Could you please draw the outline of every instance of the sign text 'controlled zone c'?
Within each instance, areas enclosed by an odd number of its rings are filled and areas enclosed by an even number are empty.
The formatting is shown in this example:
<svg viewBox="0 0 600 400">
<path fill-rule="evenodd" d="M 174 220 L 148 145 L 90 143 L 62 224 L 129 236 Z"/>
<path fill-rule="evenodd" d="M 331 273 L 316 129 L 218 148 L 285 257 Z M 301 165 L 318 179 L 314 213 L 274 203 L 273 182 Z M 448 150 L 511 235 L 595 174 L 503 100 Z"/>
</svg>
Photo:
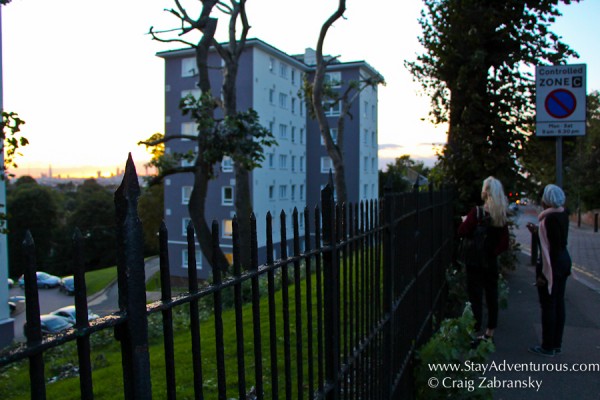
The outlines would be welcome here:
<svg viewBox="0 0 600 400">
<path fill-rule="evenodd" d="M 586 64 L 573 64 L 575 65 L 541 66 L 536 66 L 536 136 L 585 136 L 586 108 Z"/>
</svg>

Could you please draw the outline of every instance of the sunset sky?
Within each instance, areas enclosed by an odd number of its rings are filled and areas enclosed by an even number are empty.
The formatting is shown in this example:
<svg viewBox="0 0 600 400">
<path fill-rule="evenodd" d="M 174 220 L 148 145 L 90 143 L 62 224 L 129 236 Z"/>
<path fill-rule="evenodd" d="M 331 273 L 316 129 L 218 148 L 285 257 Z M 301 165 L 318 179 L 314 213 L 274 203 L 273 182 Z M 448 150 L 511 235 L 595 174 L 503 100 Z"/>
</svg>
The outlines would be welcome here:
<svg viewBox="0 0 600 400">
<path fill-rule="evenodd" d="M 175 3 L 163 0 L 92 1 L 70 0 L 14 0 L 2 9 L 3 92 L 5 110 L 17 112 L 27 122 L 21 133 L 31 141 L 18 160 L 19 168 L 14 173 L 38 176 L 52 167 L 53 175 L 70 176 L 95 176 L 99 170 L 105 177 L 123 168 L 129 151 L 138 165 L 138 173 L 144 173 L 143 166 L 150 156 L 137 142 L 164 130 L 164 64 L 155 53 L 182 46 L 152 41 L 147 33 L 150 26 L 165 30 L 177 26 L 177 20 L 162 9 Z M 345 61 L 365 60 L 385 77 L 387 85 L 379 91 L 379 124 L 380 168 L 401 154 L 410 154 L 413 159 L 431 160 L 433 156 L 432 144 L 445 141 L 445 127 L 435 128 L 423 120 L 428 114 L 428 99 L 418 94 L 419 88 L 403 65 L 404 59 L 412 60 L 420 50 L 417 38 L 421 32 L 417 21 L 422 5 L 421 0 L 348 0 L 345 20 L 338 21 L 327 37 L 325 51 Z M 321 25 L 337 6 L 336 0 L 248 0 L 247 9 L 251 28 L 249 36 L 258 38 L 289 54 L 303 53 L 306 47 L 315 47 Z M 600 55 L 596 46 L 600 36 L 600 0 L 586 0 L 562 8 L 564 14 L 552 28 L 582 56 L 573 63 L 587 63 L 588 92 L 600 89 Z M 226 24 L 223 18 L 217 38 L 222 42 L 228 39 L 223 33 Z M 201 3 L 188 1 L 192 6 Z"/>
</svg>

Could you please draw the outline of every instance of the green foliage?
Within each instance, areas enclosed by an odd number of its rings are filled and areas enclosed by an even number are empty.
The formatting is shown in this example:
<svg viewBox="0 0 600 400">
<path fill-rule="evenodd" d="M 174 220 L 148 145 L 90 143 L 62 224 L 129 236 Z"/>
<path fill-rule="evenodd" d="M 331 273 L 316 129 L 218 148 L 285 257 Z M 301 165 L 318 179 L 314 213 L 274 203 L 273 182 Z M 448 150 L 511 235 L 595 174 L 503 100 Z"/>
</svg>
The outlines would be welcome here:
<svg viewBox="0 0 600 400">
<path fill-rule="evenodd" d="M 159 184 L 150 186 L 144 189 L 139 199 L 138 206 L 138 213 L 142 224 L 144 239 L 144 251 L 146 256 L 155 255 L 159 252 L 158 236 L 157 235 L 161 224 L 163 220 L 164 206 L 164 188 L 163 184 Z"/>
<path fill-rule="evenodd" d="M 550 26 L 560 14 L 556 6 L 561 3 L 570 4 L 568 0 L 538 0 L 532 1 L 512 0 L 493 2 L 485 0 L 425 0 L 425 9 L 420 20 L 423 32 L 420 42 L 426 50 L 414 61 L 405 63 L 431 100 L 431 117 L 434 123 L 449 122 L 448 143 L 439 159 L 447 181 L 456 184 L 459 200 L 457 212 L 462 213 L 479 200 L 480 186 L 483 179 L 493 174 L 509 187 L 516 185 L 521 178 L 519 166 L 517 162 L 527 137 L 528 127 L 534 120 L 534 82 L 530 71 L 533 65 L 559 64 L 576 55 L 558 36 L 549 30 Z"/>
<path fill-rule="evenodd" d="M 41 267 L 47 266 L 45 262 L 50 256 L 55 238 L 56 228 L 59 222 L 59 208 L 57 197 L 50 188 L 39 185 L 34 180 L 24 179 L 14 188 L 9 187 L 7 194 L 7 205 L 9 212 L 8 221 L 9 272 L 9 276 L 18 277 L 23 273 L 25 265 L 25 259 L 22 246 L 26 230 L 30 231 L 35 242 L 36 250 L 36 259 Z"/>
<path fill-rule="evenodd" d="M 4 165 L 2 166 L 3 170 L 0 176 L 3 180 L 8 167 L 18 168 L 18 167 L 15 161 L 16 156 L 21 155 L 18 151 L 19 148 L 29 144 L 28 139 L 18 135 L 22 126 L 26 122 L 20 118 L 17 113 L 1 111 L 2 119 L 0 123 L 0 137 L 2 149 L 4 152 Z"/>
<path fill-rule="evenodd" d="M 600 169 L 600 94 L 597 90 L 587 95 L 587 113 L 586 136 L 566 137 L 562 138 L 563 170 L 563 187 L 567 195 L 567 205 L 572 211 L 579 207 L 583 210 L 592 210 L 600 208 L 600 186 L 596 183 L 598 179 L 597 174 Z M 532 135 L 528 138 L 524 152 L 520 160 L 524 167 L 530 174 L 529 185 L 526 189 L 534 199 L 538 200 L 537 196 L 546 184 L 554 182 L 556 175 L 556 164 L 555 160 L 556 148 L 556 138 L 545 138 Z"/>
<path fill-rule="evenodd" d="M 409 170 L 411 170 L 418 174 L 426 177 L 429 173 L 430 169 L 424 166 L 424 162 L 412 160 L 409 155 L 403 155 L 395 159 L 394 163 L 387 163 L 387 172 L 379 171 L 379 187 L 382 192 L 386 187 L 390 186 L 393 192 L 400 192 L 411 191 L 416 181 L 409 177 Z"/>
<path fill-rule="evenodd" d="M 442 322 L 439 329 L 424 346 L 417 351 L 417 364 L 415 370 L 415 378 L 418 399 L 445 399 L 449 398 L 470 399 L 492 399 L 492 389 L 483 389 L 477 388 L 478 378 L 482 373 L 475 370 L 469 370 L 471 364 L 484 364 L 495 348 L 491 341 L 481 341 L 477 347 L 472 347 L 472 334 L 475 322 L 470 305 L 467 304 L 460 318 L 447 319 Z M 452 381 L 467 384 L 471 381 L 474 385 L 472 391 L 469 386 L 455 387 L 445 387 L 444 383 Z M 464 368 L 458 371 L 435 370 L 435 366 L 446 367 L 450 365 L 458 365 Z"/>
</svg>

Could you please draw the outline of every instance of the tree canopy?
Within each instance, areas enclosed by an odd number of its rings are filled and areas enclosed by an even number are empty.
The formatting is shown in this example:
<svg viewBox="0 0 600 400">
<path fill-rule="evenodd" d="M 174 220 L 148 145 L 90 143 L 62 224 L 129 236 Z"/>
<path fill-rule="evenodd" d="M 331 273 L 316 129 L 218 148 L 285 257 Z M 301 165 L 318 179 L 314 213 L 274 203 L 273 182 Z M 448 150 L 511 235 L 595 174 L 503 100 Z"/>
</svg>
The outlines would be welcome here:
<svg viewBox="0 0 600 400">
<path fill-rule="evenodd" d="M 425 50 L 416 60 L 404 63 L 431 99 L 431 118 L 434 123 L 448 122 L 449 127 L 447 144 L 440 158 L 440 165 L 447 180 L 457 186 L 460 212 L 478 201 L 482 179 L 490 175 L 496 176 L 510 189 L 519 179 L 521 170 L 517 161 L 526 143 L 533 119 L 535 89 L 533 71 L 535 65 L 564 64 L 568 58 L 578 55 L 549 28 L 560 14 L 557 7 L 560 3 L 571 4 L 571 0 L 536 0 L 524 2 L 520 0 L 493 1 L 485 0 L 424 0 L 425 6 L 420 21 L 424 33 L 419 39 Z"/>
</svg>

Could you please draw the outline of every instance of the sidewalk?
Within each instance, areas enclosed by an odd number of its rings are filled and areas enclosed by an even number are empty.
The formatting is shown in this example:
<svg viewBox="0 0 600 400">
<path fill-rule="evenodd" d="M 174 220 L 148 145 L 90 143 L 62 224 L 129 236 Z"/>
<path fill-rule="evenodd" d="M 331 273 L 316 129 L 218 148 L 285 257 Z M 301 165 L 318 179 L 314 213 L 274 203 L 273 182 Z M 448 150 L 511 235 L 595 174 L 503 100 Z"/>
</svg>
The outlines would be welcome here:
<svg viewBox="0 0 600 400">
<path fill-rule="evenodd" d="M 541 388 L 497 388 L 494 392 L 494 398 L 503 400 L 524 399 L 581 399 L 600 400 L 600 292 L 594 284 L 598 282 L 595 270 L 600 264 L 600 252 L 591 250 L 600 244 L 600 232 L 592 235 L 590 229 L 570 227 L 569 248 L 577 268 L 583 271 L 592 271 L 591 278 L 585 284 L 579 278 L 582 274 L 576 270 L 573 276 L 569 278 L 566 291 L 566 321 L 563 344 L 563 353 L 552 358 L 539 356 L 528 352 L 528 347 L 541 344 L 541 314 L 536 287 L 532 285 L 535 279 L 534 267 L 530 265 L 529 243 L 524 221 L 531 216 L 526 213 L 521 218 L 520 228 L 515 233 L 527 252 L 520 253 L 517 268 L 506 276 L 510 290 L 507 309 L 500 310 L 499 325 L 495 335 L 496 351 L 489 360 L 514 371 L 488 372 L 485 377 L 505 382 L 509 385 L 517 380 L 530 382 L 534 380 L 541 381 Z M 595 372 L 545 372 L 541 369 L 581 368 L 590 367 L 595 368 Z M 522 368 L 520 372 L 513 370 L 518 367 Z"/>
</svg>

